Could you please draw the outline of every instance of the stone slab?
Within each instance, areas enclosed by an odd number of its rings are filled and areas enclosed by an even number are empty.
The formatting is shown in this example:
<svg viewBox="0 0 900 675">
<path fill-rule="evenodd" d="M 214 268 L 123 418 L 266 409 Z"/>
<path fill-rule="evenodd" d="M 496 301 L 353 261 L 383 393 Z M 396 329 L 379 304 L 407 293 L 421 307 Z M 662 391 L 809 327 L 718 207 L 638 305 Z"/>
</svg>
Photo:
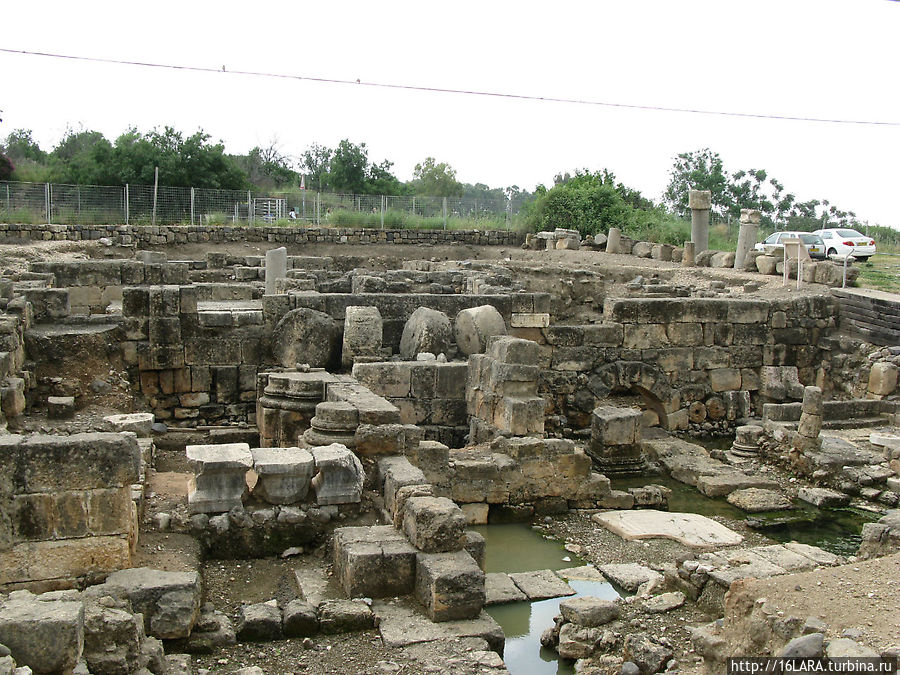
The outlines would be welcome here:
<svg viewBox="0 0 900 675">
<path fill-rule="evenodd" d="M 527 597 L 531 601 L 574 595 L 575 591 L 564 581 L 550 570 L 540 570 L 538 571 L 514 573 L 509 575 L 511 579 L 515 584 Z"/>
<path fill-rule="evenodd" d="M 496 621 L 483 610 L 477 619 L 450 621 L 435 623 L 431 622 L 421 609 L 406 598 L 390 601 L 374 600 L 372 607 L 378 621 L 378 629 L 385 647 L 396 648 L 413 644 L 470 637 L 484 638 L 495 652 L 502 653 L 505 639 L 502 629 Z"/>
<path fill-rule="evenodd" d="M 574 580 L 579 581 L 587 581 L 603 583 L 607 580 L 594 565 L 585 565 L 583 566 L 560 569 L 555 572 L 559 577 L 565 580 L 570 581 Z"/>
<path fill-rule="evenodd" d="M 486 606 L 515 602 L 519 602 L 528 600 L 527 596 L 517 587 L 507 574 L 503 573 L 488 573 L 485 577 L 485 592 L 486 596 L 485 603 Z"/>
<path fill-rule="evenodd" d="M 609 581 L 616 584 L 627 591 L 634 592 L 643 584 L 649 581 L 662 581 L 662 574 L 645 566 L 635 563 L 618 563 L 616 564 L 609 564 L 600 566 L 600 570 Z"/>
<path fill-rule="evenodd" d="M 648 509 L 633 511 L 614 511 L 595 514 L 592 519 L 605 528 L 627 540 L 658 538 L 672 539 L 687 546 L 698 548 L 733 546 L 741 543 L 743 537 L 718 522 L 699 514 L 683 513 L 671 513 Z"/>
</svg>

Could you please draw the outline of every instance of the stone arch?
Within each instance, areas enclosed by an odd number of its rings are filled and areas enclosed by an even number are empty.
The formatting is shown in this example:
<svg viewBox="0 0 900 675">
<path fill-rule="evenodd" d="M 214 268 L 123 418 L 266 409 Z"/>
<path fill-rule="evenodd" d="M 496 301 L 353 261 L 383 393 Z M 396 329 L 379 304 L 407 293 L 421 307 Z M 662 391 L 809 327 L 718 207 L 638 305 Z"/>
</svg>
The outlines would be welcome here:
<svg viewBox="0 0 900 675">
<path fill-rule="evenodd" d="M 658 368 L 638 361 L 616 361 L 597 368 L 589 379 L 588 388 L 599 400 L 617 392 L 627 391 L 640 395 L 651 409 L 657 414 L 662 427 L 669 429 L 668 413 L 677 409 L 677 393 L 672 388 L 665 373 Z"/>
</svg>

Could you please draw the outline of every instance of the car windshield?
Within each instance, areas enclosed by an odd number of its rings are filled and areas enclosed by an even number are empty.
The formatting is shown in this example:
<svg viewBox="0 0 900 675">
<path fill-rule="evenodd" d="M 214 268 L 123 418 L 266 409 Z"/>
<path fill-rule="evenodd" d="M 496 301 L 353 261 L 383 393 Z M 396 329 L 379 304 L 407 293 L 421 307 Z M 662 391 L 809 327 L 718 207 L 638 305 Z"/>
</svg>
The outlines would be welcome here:
<svg viewBox="0 0 900 675">
<path fill-rule="evenodd" d="M 821 243 L 821 239 L 818 235 L 810 234 L 800 234 L 800 238 L 804 244 L 812 245 Z"/>
<path fill-rule="evenodd" d="M 835 232 L 841 237 L 855 237 L 862 238 L 865 236 L 855 230 L 849 229 L 840 229 Z"/>
</svg>

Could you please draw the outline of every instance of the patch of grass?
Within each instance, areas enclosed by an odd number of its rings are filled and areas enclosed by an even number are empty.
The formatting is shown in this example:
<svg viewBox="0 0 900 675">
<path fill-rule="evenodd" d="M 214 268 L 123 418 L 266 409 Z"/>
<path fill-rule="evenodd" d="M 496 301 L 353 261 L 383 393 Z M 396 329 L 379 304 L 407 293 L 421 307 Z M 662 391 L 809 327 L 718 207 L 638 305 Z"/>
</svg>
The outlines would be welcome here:
<svg viewBox="0 0 900 675">
<path fill-rule="evenodd" d="M 39 224 L 47 222 L 46 215 L 42 212 L 27 208 L 16 208 L 8 210 L 0 208 L 0 222 L 15 224 Z"/>
<path fill-rule="evenodd" d="M 894 293 L 900 293 L 900 255 L 875 254 L 866 262 L 856 264 L 860 272 L 856 285 L 862 287 Z"/>
</svg>

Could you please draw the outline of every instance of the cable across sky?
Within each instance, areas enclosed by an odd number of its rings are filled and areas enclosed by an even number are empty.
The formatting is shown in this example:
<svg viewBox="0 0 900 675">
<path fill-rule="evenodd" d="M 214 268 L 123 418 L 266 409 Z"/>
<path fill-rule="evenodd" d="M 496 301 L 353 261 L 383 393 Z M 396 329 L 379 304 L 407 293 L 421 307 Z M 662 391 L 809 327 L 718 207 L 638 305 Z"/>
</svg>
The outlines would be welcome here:
<svg viewBox="0 0 900 675">
<path fill-rule="evenodd" d="M 649 105 L 548 96 L 450 88 L 332 78 L 292 74 L 229 69 L 224 65 L 220 68 L 147 62 L 12 49 L 0 47 L 0 52 L 5 53 L 97 63 L 205 73 L 281 79 L 329 84 L 347 85 L 422 92 L 486 97 L 502 99 L 581 105 L 660 112 L 693 114 L 740 118 L 832 124 L 895 127 L 900 127 L 900 121 L 860 120 L 729 111 Z"/>
</svg>

